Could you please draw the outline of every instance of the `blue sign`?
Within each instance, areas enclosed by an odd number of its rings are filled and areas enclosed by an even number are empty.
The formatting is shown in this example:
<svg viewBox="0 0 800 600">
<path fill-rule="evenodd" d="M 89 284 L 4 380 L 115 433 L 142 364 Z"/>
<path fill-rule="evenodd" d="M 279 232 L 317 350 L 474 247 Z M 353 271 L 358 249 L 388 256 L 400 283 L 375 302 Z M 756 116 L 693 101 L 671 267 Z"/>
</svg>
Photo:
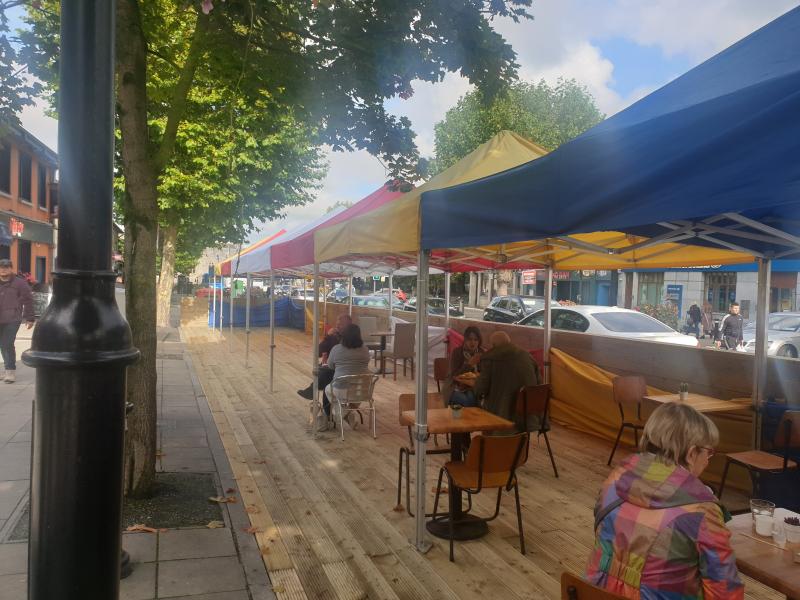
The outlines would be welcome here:
<svg viewBox="0 0 800 600">
<path fill-rule="evenodd" d="M 668 284 L 666 287 L 666 300 L 672 302 L 676 306 L 679 320 L 683 314 L 682 309 L 682 301 L 683 285 L 679 284 Z"/>
</svg>

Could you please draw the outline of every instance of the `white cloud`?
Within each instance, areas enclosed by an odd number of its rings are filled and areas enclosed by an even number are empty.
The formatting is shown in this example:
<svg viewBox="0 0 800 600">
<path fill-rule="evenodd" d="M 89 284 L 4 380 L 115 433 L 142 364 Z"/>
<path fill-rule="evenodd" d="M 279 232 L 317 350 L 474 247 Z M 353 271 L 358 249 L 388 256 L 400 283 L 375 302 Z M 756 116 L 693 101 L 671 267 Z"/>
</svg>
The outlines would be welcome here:
<svg viewBox="0 0 800 600">
<path fill-rule="evenodd" d="M 24 107 L 20 115 L 20 120 L 24 129 L 28 131 L 53 150 L 57 152 L 58 142 L 58 121 L 45 114 L 45 106 L 44 102 L 40 101 L 34 105 Z"/>
</svg>

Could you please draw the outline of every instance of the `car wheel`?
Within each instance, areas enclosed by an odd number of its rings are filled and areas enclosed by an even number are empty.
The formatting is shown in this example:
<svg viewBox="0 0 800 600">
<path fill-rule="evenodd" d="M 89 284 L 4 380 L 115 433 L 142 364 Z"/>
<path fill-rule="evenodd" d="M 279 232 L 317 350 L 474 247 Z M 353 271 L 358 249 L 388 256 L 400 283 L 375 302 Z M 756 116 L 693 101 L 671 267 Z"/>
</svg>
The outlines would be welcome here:
<svg viewBox="0 0 800 600">
<path fill-rule="evenodd" d="M 778 356 L 792 358 L 798 358 L 798 349 L 791 345 L 787 345 L 780 348 L 777 353 Z"/>
</svg>

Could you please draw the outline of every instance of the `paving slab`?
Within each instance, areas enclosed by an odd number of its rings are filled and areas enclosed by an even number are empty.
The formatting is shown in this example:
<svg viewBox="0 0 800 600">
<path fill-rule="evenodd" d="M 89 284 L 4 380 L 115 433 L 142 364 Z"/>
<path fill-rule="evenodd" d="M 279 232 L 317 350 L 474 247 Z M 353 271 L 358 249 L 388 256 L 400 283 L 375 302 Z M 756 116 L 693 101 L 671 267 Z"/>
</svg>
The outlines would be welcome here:
<svg viewBox="0 0 800 600">
<path fill-rule="evenodd" d="M 159 560 L 170 560 L 232 556 L 236 555 L 236 548 L 233 542 L 230 530 L 226 528 L 215 529 L 201 528 L 194 529 L 177 529 L 159 533 Z"/>
<path fill-rule="evenodd" d="M 121 582 L 120 591 L 120 600 L 154 600 L 156 597 L 156 563 L 134 565 L 133 573 Z"/>
<path fill-rule="evenodd" d="M 27 574 L 12 574 L 10 575 L 4 575 L 0 576 L 0 600 L 21 600 L 27 597 Z"/>
<path fill-rule="evenodd" d="M 27 543 L 11 543 L 7 544 L 0 544 L 0 575 L 6 575 L 25 574 L 27 571 L 28 547 Z"/>
<path fill-rule="evenodd" d="M 158 579 L 159 598 L 168 598 L 201 594 L 242 590 L 247 589 L 243 571 L 237 557 L 221 557 L 217 558 L 191 559 L 159 562 Z"/>
<path fill-rule="evenodd" d="M 128 552 L 133 563 L 146 563 L 155 562 L 157 558 L 157 554 L 158 534 L 139 532 L 135 533 L 123 533 L 122 546 Z"/>
</svg>

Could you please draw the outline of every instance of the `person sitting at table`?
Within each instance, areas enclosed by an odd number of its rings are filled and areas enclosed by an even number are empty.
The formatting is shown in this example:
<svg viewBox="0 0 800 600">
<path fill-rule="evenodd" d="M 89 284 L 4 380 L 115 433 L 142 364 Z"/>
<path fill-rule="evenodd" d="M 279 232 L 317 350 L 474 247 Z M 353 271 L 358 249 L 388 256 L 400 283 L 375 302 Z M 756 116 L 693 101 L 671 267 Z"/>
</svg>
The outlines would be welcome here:
<svg viewBox="0 0 800 600">
<path fill-rule="evenodd" d="M 352 319 L 350 315 L 346 313 L 341 313 L 336 317 L 335 327 L 330 329 L 324 339 L 319 343 L 318 350 L 318 355 L 320 359 L 320 366 L 318 370 L 318 390 L 324 390 L 327 385 L 333 380 L 333 369 L 328 366 L 328 357 L 333 347 L 341 342 L 341 332 L 348 326 L 352 324 Z M 297 390 L 297 394 L 308 400 L 313 400 L 313 382 L 306 388 Z"/>
<path fill-rule="evenodd" d="M 647 420 L 640 444 L 640 451 L 614 470 L 603 485 L 595 510 L 595 545 L 589 560 L 586 579 L 591 583 L 626 598 L 639 598 L 679 600 L 700 598 L 733 600 L 742 599 L 744 595 L 721 506 L 711 490 L 698 478 L 707 466 L 719 438 L 718 429 L 711 420 L 686 404 L 671 402 L 659 406 Z"/>
<path fill-rule="evenodd" d="M 516 405 L 518 392 L 523 386 L 538 385 L 540 381 L 538 367 L 529 352 L 513 344 L 505 331 L 494 331 L 490 337 L 491 349 L 483 354 L 479 366 L 480 374 L 475 382 L 474 391 L 476 398 L 481 399 L 484 409 L 500 417 L 515 422 L 517 431 L 525 431 L 525 424 L 516 416 Z M 538 421 L 532 414 L 529 419 L 528 431 L 538 429 L 538 422 L 532 424 L 531 420 Z M 507 435 L 515 433 L 515 431 L 498 432 L 498 435 Z"/>
<path fill-rule="evenodd" d="M 337 387 L 336 377 L 352 375 L 370 374 L 369 366 L 370 358 L 369 350 L 363 342 L 359 326 L 351 324 L 343 329 L 341 336 L 341 342 L 332 348 L 327 358 L 328 366 L 333 372 L 332 382 L 325 389 L 323 395 L 323 408 L 326 415 L 330 416 L 331 411 L 329 398 L 346 393 L 346 389 Z M 344 419 L 355 428 L 355 415 L 350 411 Z M 341 400 L 347 400 L 343 396 Z"/>
<path fill-rule="evenodd" d="M 481 357 L 485 350 L 482 346 L 482 337 L 479 328 L 470 326 L 465 329 L 462 345 L 454 349 L 451 354 L 448 376 L 443 385 L 442 394 L 449 404 L 457 404 L 463 406 L 480 406 L 471 387 L 459 383 L 454 378 L 469 372 L 478 374 Z"/>
</svg>

